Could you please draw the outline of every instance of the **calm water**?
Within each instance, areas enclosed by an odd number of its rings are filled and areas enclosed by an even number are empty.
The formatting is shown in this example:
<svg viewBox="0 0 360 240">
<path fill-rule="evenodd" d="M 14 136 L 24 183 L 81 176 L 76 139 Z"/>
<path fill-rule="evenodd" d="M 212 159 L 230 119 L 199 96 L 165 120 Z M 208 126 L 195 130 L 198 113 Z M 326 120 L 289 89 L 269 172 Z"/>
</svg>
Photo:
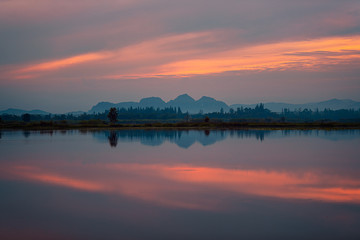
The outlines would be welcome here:
<svg viewBox="0 0 360 240">
<path fill-rule="evenodd" d="M 360 239 L 360 131 L 163 131 L 128 130 L 115 132 L 107 131 L 86 132 L 76 131 L 4 131 L 0 132 L 0 239 Z"/>
</svg>

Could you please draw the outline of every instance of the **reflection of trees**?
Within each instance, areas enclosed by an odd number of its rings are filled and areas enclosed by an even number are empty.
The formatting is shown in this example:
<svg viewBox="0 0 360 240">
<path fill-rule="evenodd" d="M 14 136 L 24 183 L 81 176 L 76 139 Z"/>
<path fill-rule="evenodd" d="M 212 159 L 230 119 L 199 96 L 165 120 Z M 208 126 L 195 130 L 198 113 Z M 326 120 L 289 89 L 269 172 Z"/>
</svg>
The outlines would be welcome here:
<svg viewBox="0 0 360 240">
<path fill-rule="evenodd" d="M 115 131 L 110 131 L 108 138 L 110 146 L 112 147 L 116 147 L 118 142 L 118 137 L 119 139 L 117 132 Z"/>
<path fill-rule="evenodd" d="M 2 132 L 0 130 L 0 140 L 2 137 Z"/>
<path fill-rule="evenodd" d="M 52 136 L 54 132 L 53 130 L 42 130 L 38 132 L 42 135 L 48 135 Z"/>
<path fill-rule="evenodd" d="M 23 131 L 23 134 L 25 138 L 28 138 L 30 135 L 31 134 L 30 131 Z"/>
<path fill-rule="evenodd" d="M 94 134 L 97 138 L 101 138 L 109 142 L 110 146 L 115 147 L 117 146 L 118 141 L 133 142 L 138 141 L 142 144 L 152 146 L 160 146 L 166 141 L 177 144 L 180 147 L 187 148 L 197 142 L 205 146 L 210 145 L 223 140 L 228 137 L 241 139 L 244 138 L 254 138 L 257 140 L 262 141 L 274 132 L 269 130 L 212 130 L 208 129 L 204 130 L 146 130 L 143 129 L 131 130 L 123 129 L 125 130 L 111 131 L 101 131 Z"/>
<path fill-rule="evenodd" d="M 266 138 L 265 137 L 269 136 L 272 132 L 271 130 L 238 130 L 240 131 L 236 131 L 236 136 L 239 138 L 251 138 L 255 137 L 258 140 L 262 141 Z"/>
</svg>

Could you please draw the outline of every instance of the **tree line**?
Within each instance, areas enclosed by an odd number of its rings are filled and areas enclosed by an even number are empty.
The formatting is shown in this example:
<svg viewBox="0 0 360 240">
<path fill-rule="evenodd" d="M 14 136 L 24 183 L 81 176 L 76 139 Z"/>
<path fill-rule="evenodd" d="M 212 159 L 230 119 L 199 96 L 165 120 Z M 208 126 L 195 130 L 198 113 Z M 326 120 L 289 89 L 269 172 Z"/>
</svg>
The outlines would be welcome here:
<svg viewBox="0 0 360 240">
<path fill-rule="evenodd" d="M 149 121 L 172 121 L 176 122 L 185 121 L 245 121 L 303 122 L 320 121 L 338 121 L 342 122 L 353 121 L 360 122 L 360 109 L 356 110 L 352 109 L 344 109 L 338 110 L 324 109 L 324 111 L 307 109 L 297 109 L 292 111 L 288 109 L 284 109 L 279 113 L 271 111 L 263 106 L 265 104 L 259 104 L 254 108 L 239 108 L 226 111 L 222 109 L 219 112 L 190 114 L 188 112 L 184 112 L 179 108 L 170 107 L 161 109 L 152 107 L 140 108 L 119 108 L 121 109 L 112 108 L 102 113 L 84 113 L 80 115 L 64 114 L 52 114 L 44 115 L 24 114 L 20 116 L 5 114 L 1 115 L 0 122 L 23 121 L 23 122 L 44 121 L 77 121 L 98 120 L 114 122 L 120 121 L 133 121 L 138 120 Z"/>
</svg>

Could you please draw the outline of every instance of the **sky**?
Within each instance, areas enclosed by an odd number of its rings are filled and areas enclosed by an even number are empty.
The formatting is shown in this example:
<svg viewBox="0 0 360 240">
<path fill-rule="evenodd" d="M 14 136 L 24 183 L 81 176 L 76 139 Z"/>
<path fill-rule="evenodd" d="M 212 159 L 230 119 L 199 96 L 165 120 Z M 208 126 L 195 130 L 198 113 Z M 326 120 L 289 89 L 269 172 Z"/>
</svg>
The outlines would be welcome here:
<svg viewBox="0 0 360 240">
<path fill-rule="evenodd" d="M 42 0 L 0 0 L 0 111 L 8 108 L 37 109 L 58 113 L 81 110 L 86 111 L 100 101 L 120 102 L 125 101 L 138 101 L 144 97 L 158 96 L 167 101 L 185 92 L 197 99 L 203 96 L 210 96 L 229 104 L 269 102 L 303 103 L 327 100 L 332 98 L 360 100 L 360 0 L 222 0 L 103 0 L 64 0 L 60 1 Z"/>
</svg>

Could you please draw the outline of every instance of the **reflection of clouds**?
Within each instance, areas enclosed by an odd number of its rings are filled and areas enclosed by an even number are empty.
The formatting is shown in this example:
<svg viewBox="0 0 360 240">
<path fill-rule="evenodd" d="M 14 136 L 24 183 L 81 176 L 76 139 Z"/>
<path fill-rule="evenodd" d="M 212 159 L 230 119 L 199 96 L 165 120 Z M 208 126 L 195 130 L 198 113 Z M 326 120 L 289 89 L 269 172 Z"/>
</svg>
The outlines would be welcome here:
<svg viewBox="0 0 360 240">
<path fill-rule="evenodd" d="M 100 163 L 83 165 L 75 162 L 69 163 L 58 161 L 54 163 L 43 161 L 32 166 L 11 164 L 0 167 L 4 177 L 72 188 L 85 191 L 98 192 L 109 194 L 118 194 L 161 205 L 184 208 L 216 210 L 224 195 L 244 195 L 264 197 L 271 197 L 285 199 L 309 199 L 317 201 L 360 203 L 360 179 L 354 179 L 350 177 L 333 175 L 317 171 L 309 171 L 300 173 L 281 171 L 248 170 L 205 167 L 186 165 L 140 164 L 112 164 Z"/>
</svg>

